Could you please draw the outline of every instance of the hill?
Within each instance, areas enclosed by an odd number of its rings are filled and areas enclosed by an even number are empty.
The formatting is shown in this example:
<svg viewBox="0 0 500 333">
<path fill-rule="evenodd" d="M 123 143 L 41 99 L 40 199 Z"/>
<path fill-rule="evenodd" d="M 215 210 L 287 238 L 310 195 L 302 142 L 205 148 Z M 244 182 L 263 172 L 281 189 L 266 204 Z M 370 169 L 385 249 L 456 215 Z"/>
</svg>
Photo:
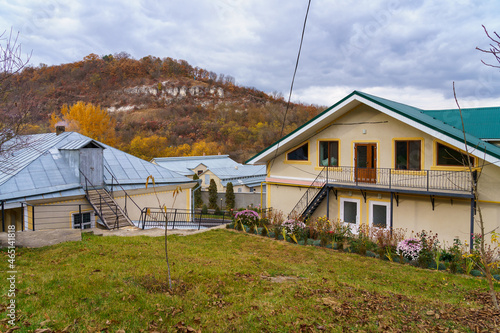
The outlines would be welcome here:
<svg viewBox="0 0 500 333">
<path fill-rule="evenodd" d="M 31 96 L 30 100 L 40 112 L 31 132 L 54 130 L 49 128 L 48 118 L 53 112 L 58 113 L 64 104 L 71 105 L 79 101 L 95 104 L 107 108 L 116 122 L 116 130 L 118 134 L 118 148 L 147 159 L 161 155 L 211 154 L 218 153 L 229 154 L 240 162 L 279 139 L 286 103 L 278 92 L 270 95 L 253 88 L 238 86 L 232 76 L 216 73 L 190 65 L 186 61 L 148 56 L 136 61 L 123 52 L 115 55 L 98 56 L 91 53 L 81 61 L 55 66 L 38 65 L 25 68 L 22 72 L 11 77 L 5 85 L 15 85 L 19 91 L 19 96 Z M 320 108 L 312 105 L 292 104 L 285 125 L 285 132 L 289 132 L 318 113 Z"/>
</svg>

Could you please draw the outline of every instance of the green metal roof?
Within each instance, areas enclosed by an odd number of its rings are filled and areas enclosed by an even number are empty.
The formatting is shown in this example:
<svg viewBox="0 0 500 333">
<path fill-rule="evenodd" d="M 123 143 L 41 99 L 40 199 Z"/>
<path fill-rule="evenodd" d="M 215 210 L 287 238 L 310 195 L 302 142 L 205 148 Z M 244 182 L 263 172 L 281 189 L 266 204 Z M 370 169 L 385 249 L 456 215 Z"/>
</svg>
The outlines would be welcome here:
<svg viewBox="0 0 500 333">
<path fill-rule="evenodd" d="M 465 131 L 481 139 L 493 139 L 500 140 L 500 107 L 486 107 L 484 108 L 469 108 L 461 109 L 465 127 Z M 434 118 L 438 119 L 455 128 L 462 129 L 461 124 L 460 113 L 458 109 L 448 109 L 444 110 L 425 110 L 424 113 Z"/>
<path fill-rule="evenodd" d="M 268 151 L 278 147 L 283 140 L 294 135 L 309 124 L 328 113 L 347 100 L 354 96 L 358 96 L 366 99 L 382 107 L 392 111 L 399 115 L 412 120 L 424 126 L 460 142 L 464 144 L 464 136 L 460 126 L 456 127 L 457 123 L 453 110 L 445 110 L 445 113 L 440 113 L 436 110 L 424 110 L 404 104 L 361 92 L 357 91 L 353 92 L 301 126 L 263 150 L 245 162 L 246 163 L 257 158 Z M 492 144 L 486 142 L 478 138 L 492 139 L 500 136 L 498 133 L 494 136 L 490 137 L 479 135 L 481 130 L 476 130 L 480 126 L 471 121 L 476 116 L 472 111 L 467 111 L 468 116 L 463 119 L 472 123 L 466 126 L 466 138 L 468 145 L 473 147 L 497 159 L 500 159 L 500 148 Z M 497 122 L 500 121 L 500 112 L 494 112 L 493 109 L 500 110 L 500 107 L 496 108 L 489 108 L 467 109 L 465 110 L 481 110 L 480 113 L 496 119 Z M 458 114 L 458 109 L 454 110 Z"/>
</svg>

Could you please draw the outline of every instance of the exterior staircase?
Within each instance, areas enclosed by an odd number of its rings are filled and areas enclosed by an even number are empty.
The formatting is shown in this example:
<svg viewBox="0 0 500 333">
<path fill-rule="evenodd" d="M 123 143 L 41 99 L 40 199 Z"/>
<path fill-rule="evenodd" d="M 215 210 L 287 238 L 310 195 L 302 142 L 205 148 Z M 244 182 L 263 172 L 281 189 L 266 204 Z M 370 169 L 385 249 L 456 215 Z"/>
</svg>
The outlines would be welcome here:
<svg viewBox="0 0 500 333">
<path fill-rule="evenodd" d="M 328 191 L 328 189 L 327 185 L 326 185 L 321 188 L 321 189 L 316 195 L 314 198 L 308 205 L 301 215 L 302 217 L 306 218 L 310 216 L 311 216 L 321 203 L 326 196 Z"/>
<path fill-rule="evenodd" d="M 86 194 L 87 199 L 93 208 L 100 218 L 105 227 L 109 229 L 113 229 L 128 226 L 133 226 L 133 224 L 127 215 L 122 209 L 116 202 L 107 190 L 103 188 L 97 188 L 95 189 L 87 189 Z"/>
</svg>

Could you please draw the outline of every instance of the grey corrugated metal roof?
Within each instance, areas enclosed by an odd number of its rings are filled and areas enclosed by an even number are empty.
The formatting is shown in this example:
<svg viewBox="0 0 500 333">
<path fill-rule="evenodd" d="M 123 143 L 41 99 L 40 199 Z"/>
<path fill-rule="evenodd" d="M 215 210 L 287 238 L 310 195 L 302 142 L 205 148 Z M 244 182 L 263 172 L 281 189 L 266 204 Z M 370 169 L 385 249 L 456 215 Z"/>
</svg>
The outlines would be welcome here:
<svg viewBox="0 0 500 333">
<path fill-rule="evenodd" d="M 248 187 L 256 187 L 261 185 L 261 183 L 265 182 L 266 176 L 259 176 L 255 177 L 251 177 L 234 179 L 229 179 L 221 181 L 221 183 L 225 188 L 230 181 L 234 185 L 232 186 L 244 185 Z"/>
<path fill-rule="evenodd" d="M 193 156 L 177 157 L 155 158 L 151 161 L 157 164 L 168 169 L 184 175 L 193 175 L 194 173 L 192 170 L 202 164 L 211 170 L 215 168 L 233 167 L 240 164 L 230 158 L 229 159 L 229 155 L 210 155 L 208 156 Z"/>
<path fill-rule="evenodd" d="M 8 156 L 3 156 L 0 159 L 0 186 L 14 176 L 39 157 L 40 155 L 45 153 L 56 144 L 66 138 L 71 133 L 69 132 L 58 135 L 54 133 L 23 136 L 15 138 L 5 143 L 3 148 L 6 149 L 13 146 L 16 147 Z"/>
<path fill-rule="evenodd" d="M 103 145 L 96 141 L 90 138 L 86 138 L 88 139 L 73 140 L 69 141 L 58 149 L 63 150 L 77 150 L 88 145 L 90 143 L 92 143 L 98 147 L 104 148 Z"/>
<path fill-rule="evenodd" d="M 208 169 L 213 173 L 222 180 L 224 179 L 235 178 L 249 177 L 258 176 L 266 176 L 266 165 L 238 165 L 233 167 L 219 168 L 214 168 Z"/>
<path fill-rule="evenodd" d="M 59 149 L 77 149 L 85 146 L 91 142 L 104 148 L 103 152 L 104 162 L 109 170 L 105 172 L 106 180 L 111 182 L 110 171 L 120 183 L 144 187 L 148 176 L 153 175 L 157 184 L 169 184 L 188 183 L 192 180 L 162 167 L 143 160 L 74 132 L 66 132 L 57 136 L 53 133 L 22 137 L 18 138 L 26 143 L 7 160 L 0 161 L 0 200 L 18 200 L 29 197 L 34 198 L 67 196 L 82 193 L 79 175 L 71 169 L 67 161 L 60 153 Z M 11 145 L 17 143 L 13 141 Z"/>
</svg>

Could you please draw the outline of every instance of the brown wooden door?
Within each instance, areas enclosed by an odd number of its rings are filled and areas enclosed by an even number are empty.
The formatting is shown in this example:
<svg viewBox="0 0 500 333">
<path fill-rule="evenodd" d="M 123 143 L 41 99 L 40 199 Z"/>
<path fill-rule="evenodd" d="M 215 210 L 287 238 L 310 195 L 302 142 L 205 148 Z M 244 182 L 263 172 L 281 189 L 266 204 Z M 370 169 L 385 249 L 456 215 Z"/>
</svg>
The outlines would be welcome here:
<svg viewBox="0 0 500 333">
<path fill-rule="evenodd" d="M 356 181 L 360 182 L 375 183 L 376 181 L 376 167 L 377 157 L 376 144 L 370 143 L 366 144 L 365 143 L 361 144 L 355 144 L 355 175 Z"/>
</svg>

